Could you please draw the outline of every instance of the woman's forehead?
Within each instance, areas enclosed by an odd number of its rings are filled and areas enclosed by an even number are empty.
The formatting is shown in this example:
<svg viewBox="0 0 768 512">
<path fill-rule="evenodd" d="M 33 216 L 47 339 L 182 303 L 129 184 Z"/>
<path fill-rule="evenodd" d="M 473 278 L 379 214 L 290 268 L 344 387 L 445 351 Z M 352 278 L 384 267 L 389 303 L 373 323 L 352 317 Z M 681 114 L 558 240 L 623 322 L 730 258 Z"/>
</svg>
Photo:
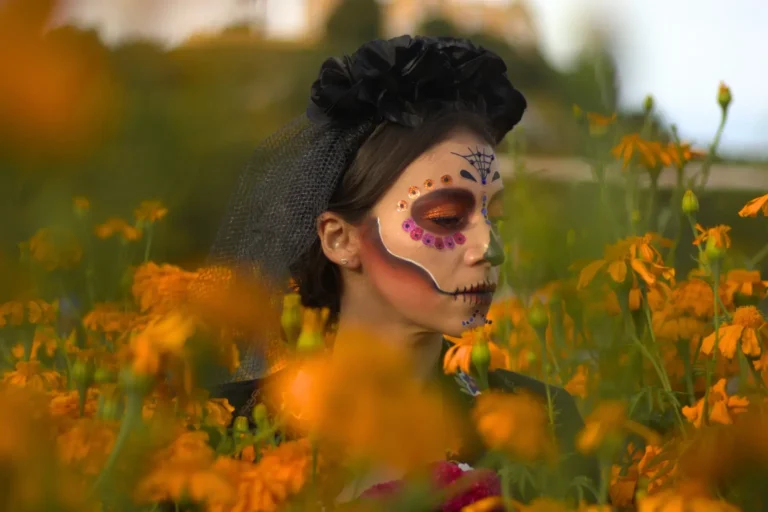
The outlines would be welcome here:
<svg viewBox="0 0 768 512">
<path fill-rule="evenodd" d="M 467 186 L 471 188 L 485 188 L 490 192 L 494 192 L 504 186 L 494 148 L 481 138 L 470 134 L 458 134 L 438 144 L 422 155 L 409 165 L 398 180 L 402 183 L 408 182 L 408 186 L 432 179 L 436 182 L 450 180 L 452 185 L 459 186 Z"/>
</svg>

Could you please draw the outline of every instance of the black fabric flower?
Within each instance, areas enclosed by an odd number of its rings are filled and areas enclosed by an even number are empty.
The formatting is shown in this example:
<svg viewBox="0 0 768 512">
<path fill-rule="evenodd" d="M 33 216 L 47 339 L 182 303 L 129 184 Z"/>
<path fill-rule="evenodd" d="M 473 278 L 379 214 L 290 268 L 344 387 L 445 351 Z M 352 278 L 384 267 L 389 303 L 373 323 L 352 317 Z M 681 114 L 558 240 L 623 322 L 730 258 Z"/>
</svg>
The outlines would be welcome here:
<svg viewBox="0 0 768 512">
<path fill-rule="evenodd" d="M 513 87 L 508 78 L 506 65 L 498 55 L 463 39 L 401 36 L 390 40 L 377 40 L 365 44 L 352 55 L 341 58 L 330 58 L 323 63 L 318 79 L 314 82 L 307 114 L 313 122 L 324 123 L 355 124 L 364 120 L 389 121 L 412 127 L 419 126 L 427 115 L 453 104 L 463 104 L 471 107 L 488 118 L 499 140 L 520 120 L 526 107 L 526 101 L 520 92 Z"/>
</svg>

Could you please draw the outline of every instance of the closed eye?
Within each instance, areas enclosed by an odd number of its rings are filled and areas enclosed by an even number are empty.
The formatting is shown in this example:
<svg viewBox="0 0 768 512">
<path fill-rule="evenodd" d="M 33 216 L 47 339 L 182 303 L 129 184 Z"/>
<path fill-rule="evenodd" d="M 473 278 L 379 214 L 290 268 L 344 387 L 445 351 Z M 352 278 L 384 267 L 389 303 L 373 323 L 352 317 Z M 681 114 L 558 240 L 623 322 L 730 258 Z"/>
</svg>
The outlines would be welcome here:
<svg viewBox="0 0 768 512">
<path fill-rule="evenodd" d="M 455 229 L 457 230 L 461 228 L 463 223 L 463 219 L 458 216 L 441 216 L 437 217 L 428 219 L 434 223 L 443 228 L 448 229 Z"/>
</svg>

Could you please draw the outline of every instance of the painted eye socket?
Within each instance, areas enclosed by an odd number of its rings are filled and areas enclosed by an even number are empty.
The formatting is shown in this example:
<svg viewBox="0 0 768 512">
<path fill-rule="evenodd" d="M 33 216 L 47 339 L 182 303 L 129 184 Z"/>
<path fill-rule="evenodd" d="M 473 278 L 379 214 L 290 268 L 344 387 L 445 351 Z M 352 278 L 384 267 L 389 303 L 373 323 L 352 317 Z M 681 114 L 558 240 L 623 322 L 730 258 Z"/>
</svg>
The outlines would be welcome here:
<svg viewBox="0 0 768 512">
<path fill-rule="evenodd" d="M 456 231 L 462 229 L 465 223 L 463 218 L 458 216 L 453 215 L 451 216 L 441 216 L 428 219 L 433 223 L 445 229 L 452 230 Z"/>
</svg>

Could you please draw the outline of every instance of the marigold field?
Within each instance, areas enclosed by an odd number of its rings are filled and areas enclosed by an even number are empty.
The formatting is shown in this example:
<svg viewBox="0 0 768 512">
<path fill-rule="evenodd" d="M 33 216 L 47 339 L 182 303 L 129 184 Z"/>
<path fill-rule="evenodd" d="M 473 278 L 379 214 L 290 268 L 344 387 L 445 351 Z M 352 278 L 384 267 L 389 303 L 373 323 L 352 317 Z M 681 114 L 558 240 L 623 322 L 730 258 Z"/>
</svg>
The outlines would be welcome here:
<svg viewBox="0 0 768 512">
<path fill-rule="evenodd" d="M 302 310 L 296 294 L 287 294 L 281 308 L 270 302 L 271 291 L 256 275 L 247 283 L 222 266 L 187 269 L 153 260 L 153 236 L 157 225 L 175 213 L 154 199 L 137 204 L 133 218 L 93 218 L 90 205 L 99 198 L 75 197 L 70 211 L 71 231 L 43 227 L 19 246 L 18 257 L 29 274 L 29 288 L 0 307 L 2 386 L 0 390 L 0 509 L 9 511 L 162 510 L 254 511 L 334 509 L 336 495 L 367 464 L 384 463 L 412 471 L 456 453 L 456 435 L 449 412 L 408 378 L 405 357 L 364 332 L 358 332 L 360 352 L 326 360 L 335 335 L 324 330 L 326 311 Z M 489 451 L 481 464 L 498 470 L 501 494 L 464 506 L 461 510 L 567 511 L 571 510 L 710 511 L 762 510 L 768 503 L 764 482 L 768 475 L 768 356 L 762 303 L 768 293 L 768 283 L 757 269 L 764 251 L 749 260 L 732 257 L 728 225 L 699 225 L 697 214 L 731 102 L 731 91 L 722 83 L 715 97 L 723 119 L 709 148 L 694 148 L 676 137 L 658 138 L 649 121 L 640 133 L 623 134 L 618 116 L 574 110 L 574 122 L 581 123 L 593 149 L 593 176 L 600 192 L 600 218 L 593 220 L 594 232 L 572 229 L 557 244 L 531 243 L 514 217 L 504 227 L 508 257 L 501 275 L 508 289 L 492 306 L 489 325 L 455 339 L 442 364 L 447 374 L 462 370 L 484 382 L 487 370 L 506 367 L 568 390 L 577 400 L 586 424 L 577 441 L 578 451 L 597 456 L 603 478 L 597 486 L 586 480 L 561 482 L 556 467 L 563 454 L 551 437 L 558 411 L 525 395 L 480 394 L 471 418 Z M 272 369 L 289 368 L 255 407 L 251 418 L 239 417 L 227 401 L 209 397 L 209 387 L 216 377 L 239 366 L 244 338 L 264 353 Z M 432 509 L 475 483 L 462 482 L 435 494 L 416 477 L 406 492 L 338 507 L 351 509 L 412 510 Z M 509 155 L 517 163 L 509 200 L 514 210 L 533 174 L 525 171 L 525 156 L 516 149 Z M 539 282 L 537 266 L 547 258 L 541 251 L 568 255 L 557 280 Z M 768 222 L 767 194 L 748 202 L 738 214 L 756 223 Z M 675 174 L 677 185 L 667 205 L 658 189 L 661 173 Z M 544 496 L 523 504 L 512 499 L 515 488 L 528 485 Z M 576 489 L 582 503 L 566 501 L 564 489 Z M 687 274 L 675 268 L 680 261 L 693 262 Z M 650 120 L 654 108 L 649 97 L 644 112 Z M 685 172 L 696 159 L 699 173 Z"/>
</svg>

